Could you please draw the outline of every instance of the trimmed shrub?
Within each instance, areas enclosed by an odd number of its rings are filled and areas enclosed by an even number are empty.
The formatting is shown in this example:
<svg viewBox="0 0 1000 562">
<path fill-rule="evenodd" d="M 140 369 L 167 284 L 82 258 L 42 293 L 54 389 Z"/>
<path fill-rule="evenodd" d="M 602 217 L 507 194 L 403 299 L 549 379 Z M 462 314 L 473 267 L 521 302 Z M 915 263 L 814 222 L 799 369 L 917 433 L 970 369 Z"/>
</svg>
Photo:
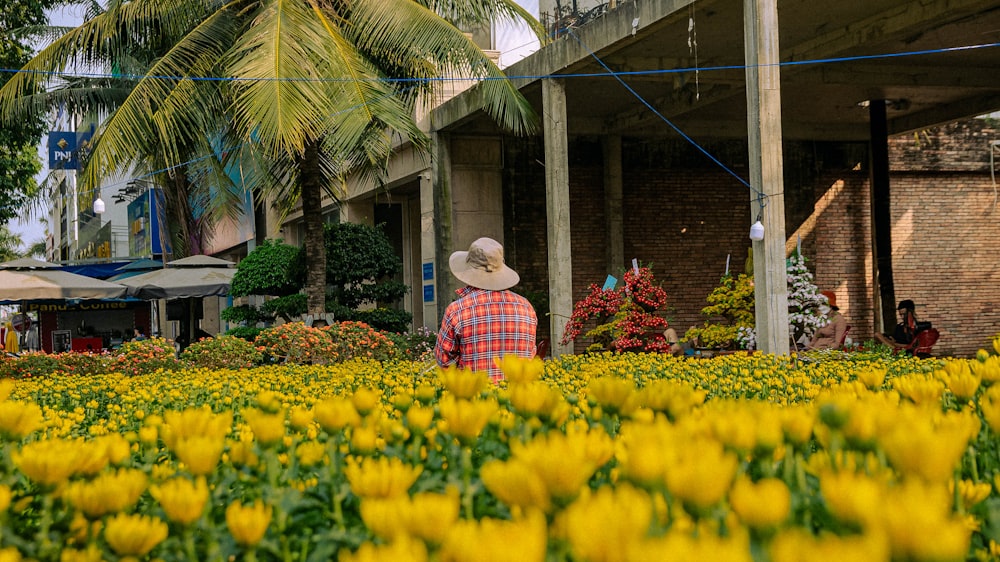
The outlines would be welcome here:
<svg viewBox="0 0 1000 562">
<path fill-rule="evenodd" d="M 264 329 L 255 340 L 255 345 L 258 351 L 263 354 L 263 362 L 268 363 L 285 363 L 305 365 L 310 364 L 329 364 L 338 361 L 338 350 L 325 329 L 314 328 L 307 326 L 301 322 L 290 322 L 282 325 Z"/>
<path fill-rule="evenodd" d="M 377 330 L 362 322 L 345 321 L 323 328 L 331 337 L 338 355 L 337 360 L 344 361 L 354 358 L 367 358 L 382 361 L 398 358 L 400 354 L 392 340 Z"/>
<path fill-rule="evenodd" d="M 262 328 L 242 326 L 228 330 L 225 334 L 226 335 L 237 337 L 253 343 L 257 337 L 264 329 Z"/>
<path fill-rule="evenodd" d="M 151 373 L 161 370 L 177 370 L 183 366 L 177 358 L 173 344 L 162 338 L 157 337 L 144 340 L 135 340 L 123 343 L 121 347 L 116 351 L 108 368 L 129 375 L 138 375 Z"/>
<path fill-rule="evenodd" d="M 224 335 L 212 338 L 205 338 L 188 346 L 181 354 L 181 361 L 193 367 L 211 369 L 237 369 L 250 368 L 260 363 L 263 356 L 254 344 L 242 338 L 230 335 Z"/>
<path fill-rule="evenodd" d="M 0 364 L 0 377 L 18 379 L 38 377 L 51 375 L 59 370 L 61 365 L 57 357 L 41 352 L 26 352 L 17 357 L 6 357 Z"/>
</svg>

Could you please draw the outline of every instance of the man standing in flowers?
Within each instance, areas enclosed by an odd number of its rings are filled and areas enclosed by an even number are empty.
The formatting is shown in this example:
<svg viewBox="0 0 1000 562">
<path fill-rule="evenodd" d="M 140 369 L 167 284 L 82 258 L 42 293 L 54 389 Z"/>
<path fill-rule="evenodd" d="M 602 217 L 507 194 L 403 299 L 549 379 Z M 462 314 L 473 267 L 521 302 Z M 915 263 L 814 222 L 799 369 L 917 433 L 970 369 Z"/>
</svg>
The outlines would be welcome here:
<svg viewBox="0 0 1000 562">
<path fill-rule="evenodd" d="M 523 297 L 508 290 L 519 282 L 519 275 L 504 263 L 503 248 L 499 242 L 485 237 L 473 242 L 468 251 L 457 251 L 450 256 L 449 264 L 452 274 L 467 285 L 457 291 L 458 299 L 449 305 L 445 312 L 434 350 L 437 361 L 442 367 L 451 365 L 475 371 L 486 371 L 495 382 L 504 377 L 496 362 L 508 354 L 531 359 L 535 355 L 537 317 L 532 305 Z"/>
</svg>

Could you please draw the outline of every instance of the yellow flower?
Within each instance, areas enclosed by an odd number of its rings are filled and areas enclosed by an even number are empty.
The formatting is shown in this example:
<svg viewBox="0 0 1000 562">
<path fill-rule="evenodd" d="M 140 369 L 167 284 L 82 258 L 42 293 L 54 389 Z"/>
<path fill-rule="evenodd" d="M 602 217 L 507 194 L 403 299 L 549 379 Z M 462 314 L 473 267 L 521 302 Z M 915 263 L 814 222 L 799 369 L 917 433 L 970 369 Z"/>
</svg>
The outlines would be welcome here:
<svg viewBox="0 0 1000 562">
<path fill-rule="evenodd" d="M 9 547 L 0 549 L 0 562 L 19 562 L 23 559 L 21 554 L 19 550 L 15 547 Z"/>
<path fill-rule="evenodd" d="M 12 492 L 9 486 L 5 484 L 0 484 L 0 513 L 6 512 L 10 505 L 12 500 Z"/>
<path fill-rule="evenodd" d="M 544 484 L 546 490 L 553 499 L 563 502 L 571 500 L 577 496 L 603 462 L 598 457 L 604 454 L 602 442 L 610 442 L 610 438 L 600 429 L 589 433 L 574 430 L 567 434 L 555 432 L 539 436 L 526 444 L 512 443 L 511 448 L 513 458 L 528 465 Z M 522 491 L 534 497 L 539 493 L 535 490 Z"/>
<path fill-rule="evenodd" d="M 865 369 L 862 369 L 857 372 L 857 379 L 870 389 L 874 390 L 881 388 L 884 383 L 887 373 L 886 367 L 872 366 Z"/>
<path fill-rule="evenodd" d="M 352 402 L 344 398 L 332 398 L 315 403 L 313 407 L 313 413 L 315 419 L 325 431 L 332 433 L 337 432 L 348 426 L 356 426 L 360 424 L 360 417 Z"/>
<path fill-rule="evenodd" d="M 551 421 L 557 423 L 569 415 L 569 406 L 560 391 L 544 382 L 537 381 L 515 384 L 510 387 L 509 393 L 510 403 L 517 412 L 524 416 L 536 416 L 544 420 Z"/>
<path fill-rule="evenodd" d="M 938 377 L 945 383 L 948 389 L 958 399 L 963 402 L 970 400 L 976 393 L 980 385 L 980 377 L 970 369 L 969 361 L 965 360 L 952 360 L 945 364 L 944 369 L 936 373 Z"/>
<path fill-rule="evenodd" d="M 753 528 L 766 528 L 779 525 L 787 519 L 790 513 L 791 497 L 790 491 L 782 480 L 774 478 L 768 478 L 762 479 L 755 483 L 746 478 L 738 479 L 730 492 L 730 502 L 733 509 L 743 522 Z"/>
<path fill-rule="evenodd" d="M 300 465 L 306 467 L 314 466 L 326 460 L 326 447 L 321 443 L 314 441 L 308 441 L 300 444 L 296 449 L 296 453 Z"/>
<path fill-rule="evenodd" d="M 242 465 L 248 467 L 253 467 L 258 466 L 259 458 L 254 450 L 253 441 L 241 439 L 239 440 L 231 440 L 227 443 L 229 447 L 228 454 L 229 461 L 237 465 Z"/>
<path fill-rule="evenodd" d="M 442 541 L 449 528 L 458 520 L 459 508 L 459 499 L 457 491 L 449 494 L 425 493 L 416 494 L 412 497 L 403 495 L 385 499 L 379 498 L 363 499 L 361 506 L 361 516 L 366 525 L 375 535 L 387 539 L 395 539 L 401 536 L 410 536 L 422 539 L 431 543 L 438 544 Z"/>
<path fill-rule="evenodd" d="M 364 543 L 353 553 L 342 549 L 338 555 L 338 562 L 424 562 L 428 559 L 426 547 L 420 541 L 404 537 L 400 537 L 387 544 L 379 545 L 369 542 Z"/>
<path fill-rule="evenodd" d="M 943 383 L 939 380 L 924 374 L 913 374 L 899 377 L 893 379 L 893 388 L 903 396 L 907 398 L 916 404 L 939 404 L 945 388 Z"/>
<path fill-rule="evenodd" d="M 260 501 L 250 506 L 244 506 L 238 499 L 227 507 L 225 516 L 228 529 L 236 542 L 244 546 L 255 546 L 263 537 L 270 523 L 272 516 L 272 508 Z"/>
<path fill-rule="evenodd" d="M 208 488 L 204 477 L 200 477 L 193 481 L 183 477 L 176 477 L 164 483 L 151 488 L 150 493 L 160 504 L 171 521 L 184 525 L 190 524 L 197 520 L 203 512 L 209 496 Z"/>
<path fill-rule="evenodd" d="M 175 441 L 172 448 L 180 461 L 184 463 L 192 474 L 198 476 L 207 475 L 214 471 L 220 460 L 225 444 L 224 437 L 206 435 L 189 437 Z"/>
<path fill-rule="evenodd" d="M 122 469 L 115 472 L 101 474 L 89 482 L 79 481 L 70 483 L 64 491 L 64 498 L 91 519 L 97 518 L 109 513 L 116 513 L 127 509 L 135 505 L 147 486 L 147 477 L 143 471 L 131 469 Z"/>
<path fill-rule="evenodd" d="M 37 404 L 3 400 L 5 401 L 0 401 L 0 438 L 17 441 L 43 427 L 43 413 Z"/>
<path fill-rule="evenodd" d="M 127 514 L 118 514 L 107 520 L 104 529 L 104 536 L 111 549 L 121 556 L 144 556 L 168 536 L 168 527 L 166 523 L 153 517 Z"/>
<path fill-rule="evenodd" d="M 883 500 L 883 485 L 869 476 L 852 472 L 843 471 L 841 472 L 825 472 L 820 479 L 820 491 L 828 510 L 836 517 L 843 522 L 864 526 L 868 526 L 877 519 L 880 507 Z"/>
<path fill-rule="evenodd" d="M 363 417 L 373 412 L 380 402 L 380 395 L 372 389 L 367 387 L 362 387 L 355 390 L 351 396 L 351 401 L 358 413 Z"/>
<path fill-rule="evenodd" d="M 655 411 L 665 413 L 669 418 L 674 420 L 688 413 L 695 407 L 704 403 L 707 393 L 703 390 L 697 390 L 691 385 L 668 379 L 658 379 L 645 386 L 640 392 L 639 400 L 642 405 Z"/>
<path fill-rule="evenodd" d="M 973 373 L 981 379 L 984 383 L 989 384 L 1000 382 L 1000 356 L 987 356 L 979 361 L 971 362 L 970 366 Z"/>
<path fill-rule="evenodd" d="M 635 392 L 635 386 L 633 382 L 625 379 L 613 376 L 604 376 L 592 380 L 588 386 L 588 396 L 605 411 L 612 414 L 629 415 L 639 404 L 639 397 Z"/>
<path fill-rule="evenodd" d="M 104 562 L 104 557 L 100 549 L 96 544 L 91 544 L 83 550 L 77 550 L 66 548 L 61 551 L 59 560 L 62 562 Z"/>
<path fill-rule="evenodd" d="M 289 422 L 292 427 L 298 431 L 302 431 L 309 428 L 313 421 L 314 415 L 312 411 L 301 406 L 296 406 L 291 409 L 289 415 Z"/>
<path fill-rule="evenodd" d="M 442 420 L 446 421 L 447 433 L 455 436 L 464 444 L 468 445 L 474 442 L 498 408 L 497 402 L 493 399 L 483 400 L 473 400 L 457 399 L 453 396 L 445 396 L 439 404 L 439 408 Z"/>
<path fill-rule="evenodd" d="M 991 484 L 987 482 L 975 482 L 971 480 L 963 479 L 958 482 L 959 488 L 959 494 L 961 498 L 963 507 L 966 511 L 970 509 L 987 498 L 991 493 L 993 488 Z M 954 480 L 950 480 L 948 483 L 949 494 L 953 494 L 955 485 Z"/>
<path fill-rule="evenodd" d="M 935 426 L 925 413 L 915 409 L 901 408 L 895 418 L 895 425 L 884 432 L 878 440 L 890 462 L 895 468 L 904 474 L 917 476 L 931 482 L 945 482 L 951 478 L 966 448 L 970 437 L 968 428 L 957 425 L 958 414 L 954 414 L 950 417 L 956 421 L 949 424 L 944 423 L 950 418 L 945 417 Z"/>
<path fill-rule="evenodd" d="M 439 376 L 442 386 L 452 394 L 455 398 L 462 399 L 471 399 L 477 396 L 491 384 L 487 373 L 483 372 L 474 372 L 470 370 L 460 369 L 455 366 L 451 366 L 445 369 L 439 369 Z"/>
<path fill-rule="evenodd" d="M 566 536 L 576 559 L 592 562 L 626 562 L 625 554 L 646 536 L 652 517 L 652 502 L 646 494 L 628 485 L 621 485 L 616 488 L 602 487 L 592 494 L 580 498 L 564 510 L 560 527 Z"/>
<path fill-rule="evenodd" d="M 407 410 L 406 415 L 406 421 L 410 428 L 416 432 L 424 432 L 430 427 L 434 417 L 434 409 L 430 407 L 420 406 L 414 406 Z"/>
<path fill-rule="evenodd" d="M 275 413 L 268 413 L 257 409 L 251 408 L 244 411 L 244 416 L 254 435 L 258 443 L 264 447 L 268 447 L 273 446 L 281 442 L 285 435 L 285 418 L 284 411 L 280 410 Z"/>
<path fill-rule="evenodd" d="M 1000 386 L 990 386 L 979 398 L 979 404 L 981 413 L 984 420 L 990 428 L 993 433 L 1000 433 Z"/>
<path fill-rule="evenodd" d="M 883 518 L 882 523 L 887 531 L 894 559 L 905 560 L 964 560 L 969 550 L 971 532 L 964 519 L 953 515 L 951 509 L 951 499 L 945 486 L 941 484 L 925 484 L 917 480 L 909 480 L 898 487 L 891 489 L 880 509 Z"/>
<path fill-rule="evenodd" d="M 169 449 L 174 450 L 178 441 L 190 438 L 217 438 L 220 442 L 232 429 L 232 412 L 215 414 L 207 406 L 200 408 L 191 408 L 180 412 L 170 411 L 164 413 L 164 422 L 160 429 L 160 435 Z"/>
<path fill-rule="evenodd" d="M 529 383 L 538 380 L 544 372 L 544 363 L 542 359 L 537 357 L 529 359 L 522 358 L 515 355 L 506 355 L 495 361 L 509 384 L 513 385 Z"/>
<path fill-rule="evenodd" d="M 351 450 L 359 454 L 370 454 L 375 452 L 378 447 L 378 434 L 375 428 L 370 426 L 362 426 L 352 428 L 351 433 Z"/>
<path fill-rule="evenodd" d="M 831 533 L 815 536 L 807 530 L 796 528 L 778 534 L 772 541 L 769 549 L 772 562 L 804 562 L 814 560 L 884 562 L 890 561 L 890 552 L 888 541 L 883 533 L 871 533 L 856 535 L 839 536 Z"/>
<path fill-rule="evenodd" d="M 353 458 L 349 459 L 344 471 L 353 492 L 357 495 L 364 498 L 388 498 L 395 497 L 405 494 L 422 472 L 423 468 L 406 465 L 398 458 L 381 457 L 377 459 L 365 458 L 359 462 Z"/>
<path fill-rule="evenodd" d="M 532 512 L 522 519 L 508 521 L 485 518 L 478 520 L 460 520 L 449 529 L 439 554 L 441 562 L 508 562 L 514 560 L 521 562 L 544 562 L 547 542 L 545 518 L 540 513 Z"/>
<path fill-rule="evenodd" d="M 677 459 L 667 470 L 666 479 L 668 490 L 676 497 L 683 501 L 685 505 L 696 510 L 706 509 L 718 503 L 729 488 L 736 471 L 738 461 L 735 454 L 725 451 L 720 443 L 713 441 L 692 441 L 688 445 L 679 449 Z"/>
<path fill-rule="evenodd" d="M 74 473 L 84 450 L 79 441 L 67 441 L 60 439 L 50 439 L 26 444 L 18 451 L 12 453 L 12 459 L 16 467 L 30 479 L 40 484 L 51 485 L 62 483 Z"/>
<path fill-rule="evenodd" d="M 547 513 L 552 507 L 549 493 L 540 475 L 526 462 L 516 459 L 511 459 L 507 461 L 493 460 L 483 465 L 480 471 L 480 476 L 486 488 L 495 496 L 509 506 L 525 509 L 534 508 Z"/>
</svg>

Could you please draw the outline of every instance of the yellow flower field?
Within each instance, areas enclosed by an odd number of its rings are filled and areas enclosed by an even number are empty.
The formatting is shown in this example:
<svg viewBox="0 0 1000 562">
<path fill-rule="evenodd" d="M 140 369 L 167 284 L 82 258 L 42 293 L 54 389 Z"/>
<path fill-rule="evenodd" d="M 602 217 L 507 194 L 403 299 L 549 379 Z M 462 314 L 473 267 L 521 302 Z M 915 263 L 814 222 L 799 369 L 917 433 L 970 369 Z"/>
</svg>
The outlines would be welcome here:
<svg viewBox="0 0 1000 562">
<path fill-rule="evenodd" d="M 570 356 L 548 362 L 504 360 L 505 383 L 494 387 L 483 373 L 428 369 L 421 363 L 356 360 L 329 366 L 275 366 L 241 370 L 188 370 L 138 375 L 53 376 L 0 383 L 0 560 L 79 561 L 197 560 L 364 561 L 537 561 L 724 560 L 788 562 L 802 560 L 1000 560 L 1000 356 L 981 353 L 976 360 L 857 357 L 807 361 L 744 353 L 702 361 L 644 354 Z"/>
</svg>

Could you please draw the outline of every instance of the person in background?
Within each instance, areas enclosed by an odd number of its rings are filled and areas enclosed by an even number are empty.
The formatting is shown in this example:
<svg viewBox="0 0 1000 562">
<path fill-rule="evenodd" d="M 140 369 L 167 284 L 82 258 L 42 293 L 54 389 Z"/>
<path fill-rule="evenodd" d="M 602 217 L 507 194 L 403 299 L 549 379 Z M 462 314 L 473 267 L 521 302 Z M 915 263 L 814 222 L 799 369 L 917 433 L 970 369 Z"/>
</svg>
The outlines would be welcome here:
<svg viewBox="0 0 1000 562">
<path fill-rule="evenodd" d="M 141 341 L 146 339 L 146 337 L 143 333 L 141 329 L 139 327 L 135 327 L 133 331 L 133 341 Z"/>
<path fill-rule="evenodd" d="M 682 354 L 683 350 L 682 346 L 679 341 L 677 333 L 668 323 L 664 333 L 665 342 L 669 345 L 669 351 L 671 354 L 676 356 Z"/>
<path fill-rule="evenodd" d="M 806 347 L 807 350 L 817 350 L 838 349 L 841 345 L 845 333 L 847 329 L 847 321 L 839 312 L 839 308 L 836 303 L 836 294 L 832 291 L 821 291 L 821 294 L 827 298 L 829 309 L 827 316 L 828 322 L 817 330 L 809 343 Z"/>
<path fill-rule="evenodd" d="M 486 371 L 494 382 L 502 381 L 503 375 L 497 363 L 503 356 L 512 355 L 531 359 L 536 353 L 537 316 L 534 309 L 526 298 L 508 290 L 519 282 L 519 275 L 504 263 L 503 246 L 495 240 L 483 237 L 473 242 L 468 251 L 455 251 L 448 260 L 452 275 L 467 285 L 457 291 L 458 298 L 446 308 L 433 352 L 438 363 L 442 367 L 453 365 L 475 371 Z"/>
<path fill-rule="evenodd" d="M 912 300 L 907 299 L 899 302 L 897 310 L 900 316 L 900 321 L 896 326 L 892 335 L 876 333 L 874 338 L 879 342 L 897 349 L 906 348 L 912 343 L 917 331 L 917 319 L 915 313 L 915 305 Z"/>
</svg>

